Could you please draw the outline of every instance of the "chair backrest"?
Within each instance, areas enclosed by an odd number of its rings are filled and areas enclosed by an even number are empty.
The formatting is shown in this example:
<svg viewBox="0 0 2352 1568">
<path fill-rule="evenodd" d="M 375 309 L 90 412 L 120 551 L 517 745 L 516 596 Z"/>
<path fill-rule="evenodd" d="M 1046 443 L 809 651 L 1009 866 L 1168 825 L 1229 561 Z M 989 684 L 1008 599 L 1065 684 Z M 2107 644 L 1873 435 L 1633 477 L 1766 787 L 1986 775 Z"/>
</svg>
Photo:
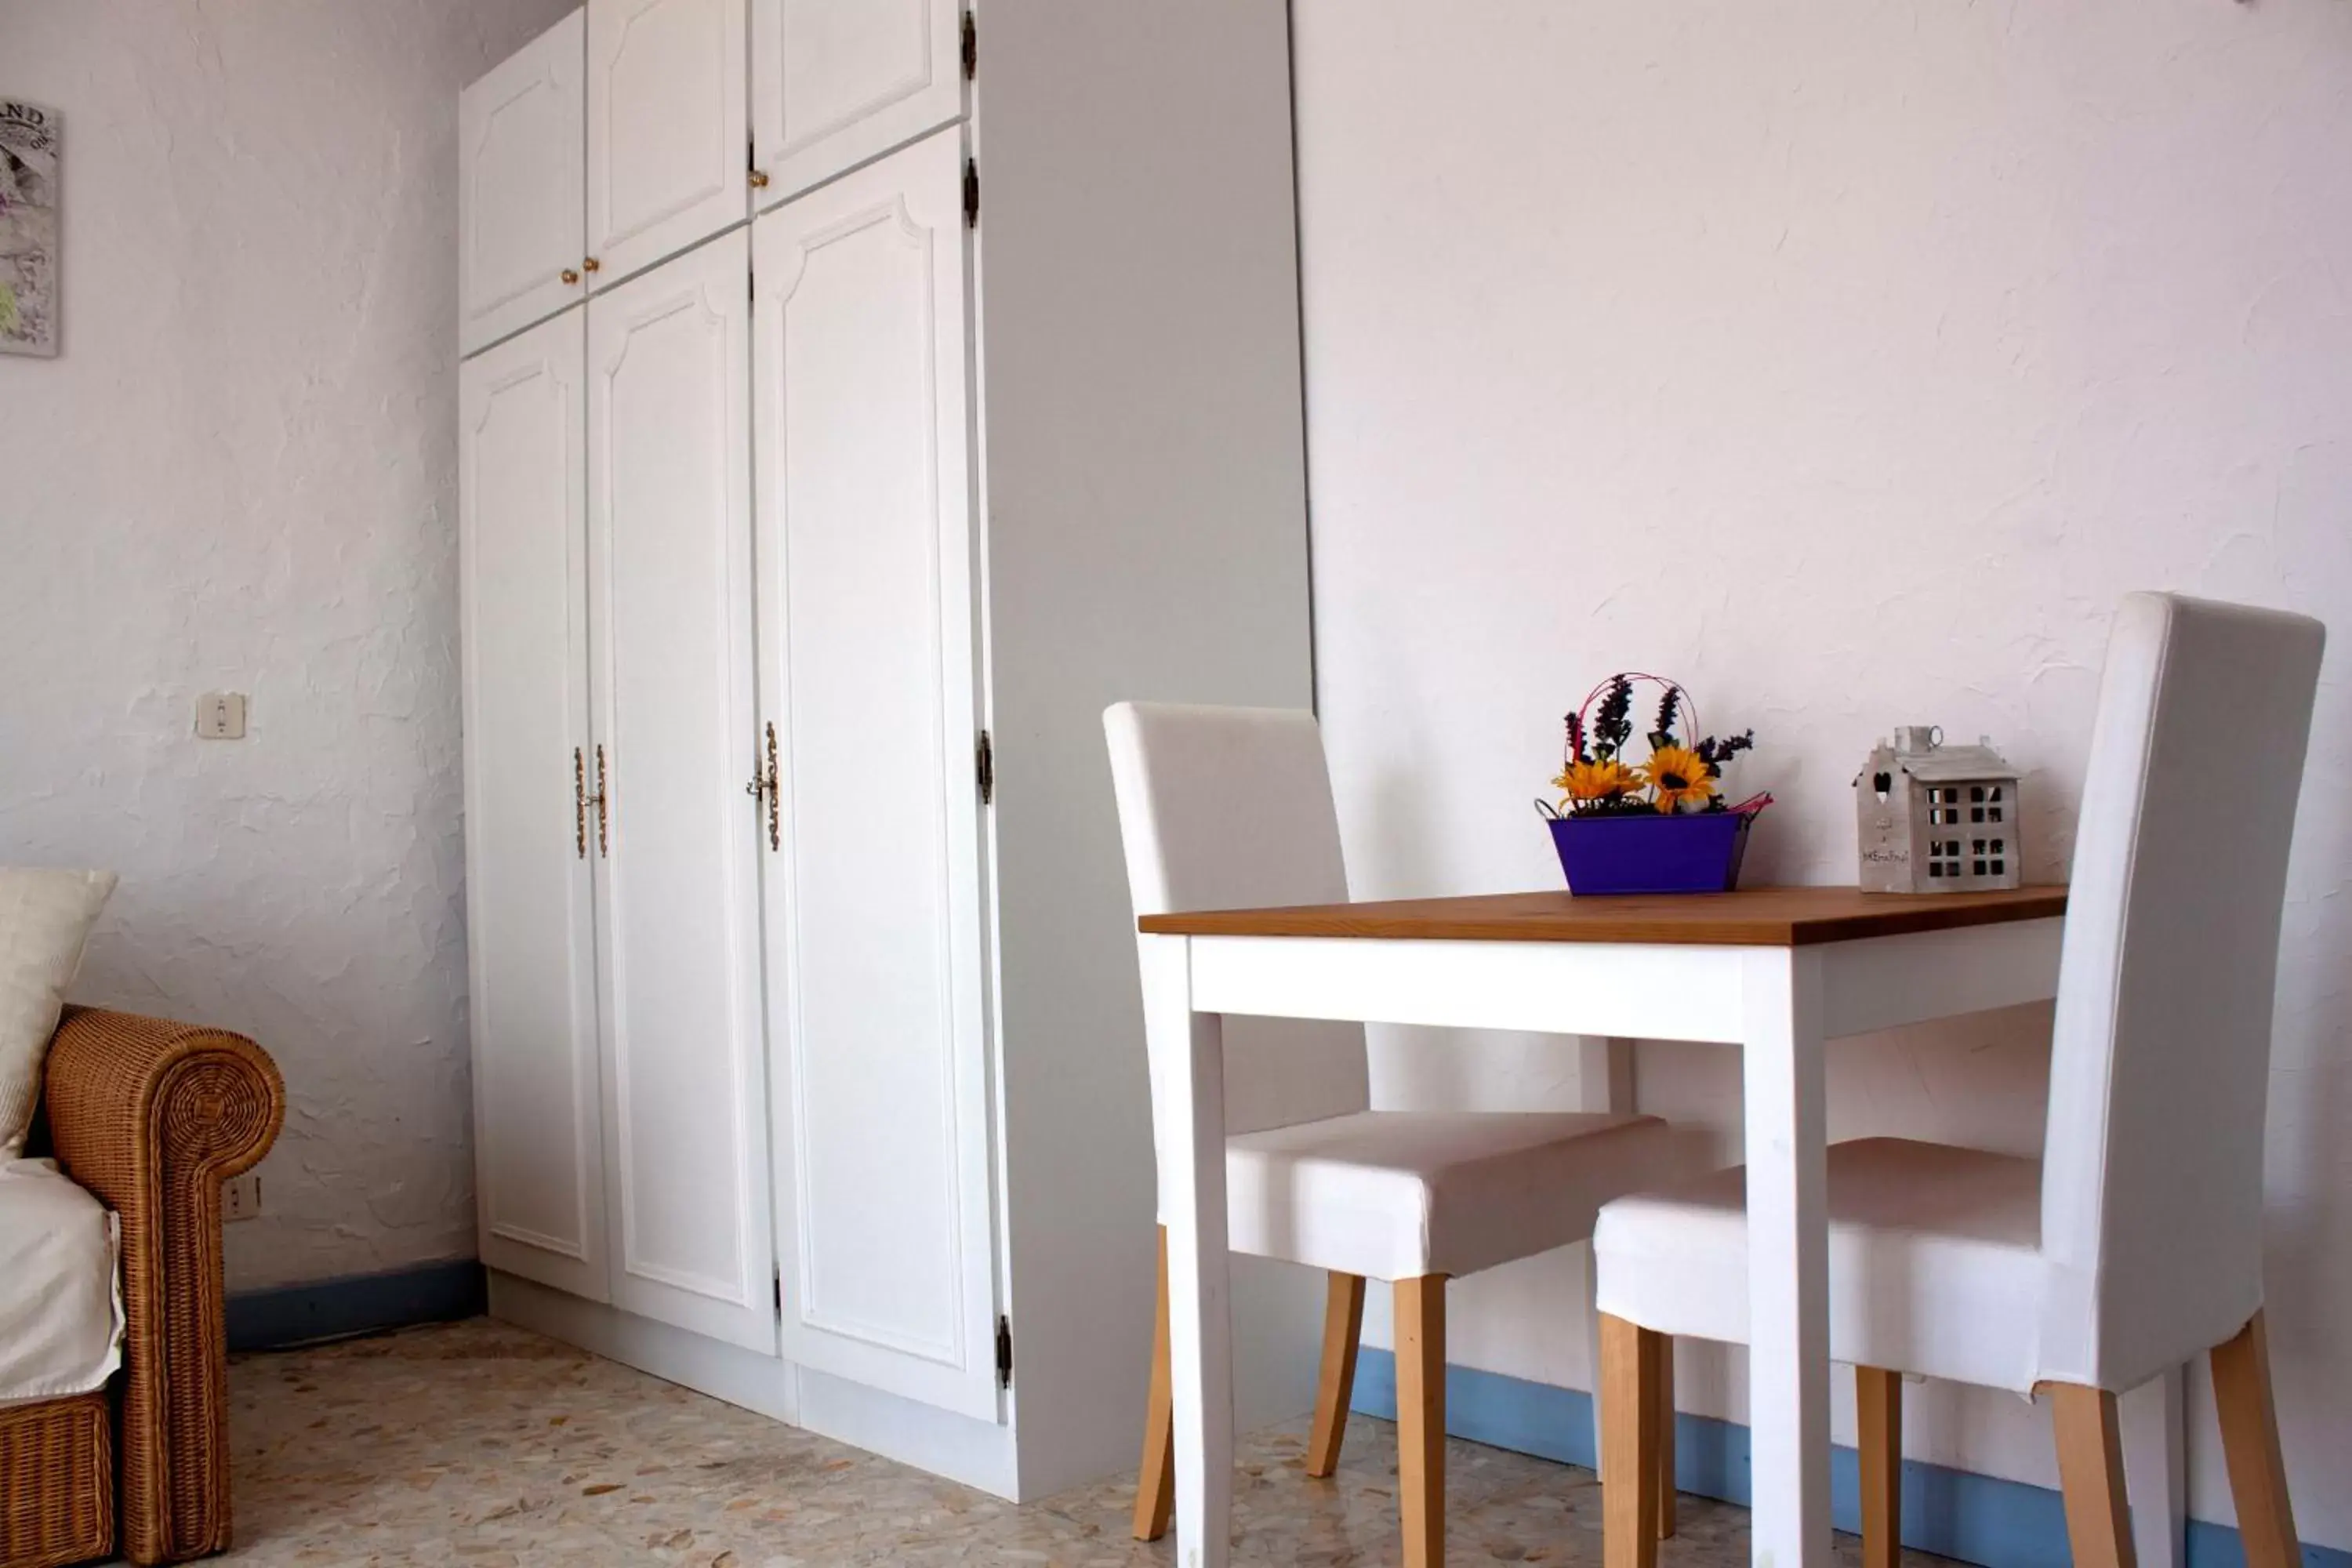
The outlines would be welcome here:
<svg viewBox="0 0 2352 1568">
<path fill-rule="evenodd" d="M 2042 1375 L 2123 1388 L 2233 1333 L 2260 1305 L 2263 1139 L 2276 963 L 2290 844 L 2325 637 L 2321 624 L 2303 616 L 2163 595 L 2134 594 L 2122 601 L 2111 633 L 2080 810 L 2055 1018 L 2042 1196 L 2042 1252 L 2053 1270 L 2043 1325 Z"/>
<path fill-rule="evenodd" d="M 1122 702 L 1107 710 L 1104 721 L 1135 914 L 1346 901 L 1349 892 L 1328 768 L 1316 718 L 1302 710 Z M 1224 1034 L 1226 1127 L 1230 1133 L 1261 1131 L 1366 1110 L 1370 1100 L 1363 1028 L 1358 1024 L 1250 1018 L 1228 1020 Z"/>
</svg>

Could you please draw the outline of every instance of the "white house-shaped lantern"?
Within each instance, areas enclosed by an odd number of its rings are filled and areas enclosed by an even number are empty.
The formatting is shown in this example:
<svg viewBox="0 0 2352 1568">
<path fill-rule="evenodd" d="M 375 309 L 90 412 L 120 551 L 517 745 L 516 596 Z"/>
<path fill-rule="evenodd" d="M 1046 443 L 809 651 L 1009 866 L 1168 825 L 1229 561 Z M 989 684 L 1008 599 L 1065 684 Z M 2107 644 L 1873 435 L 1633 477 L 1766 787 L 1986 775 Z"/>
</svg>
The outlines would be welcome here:
<svg viewBox="0 0 2352 1568">
<path fill-rule="evenodd" d="M 1934 893 L 2016 889 L 2022 880 L 2019 774 L 1985 740 L 1978 745 L 1944 745 L 1937 727 L 1906 726 L 1876 748 L 1854 782 L 1860 852 L 1859 885 L 1864 891 Z"/>
</svg>

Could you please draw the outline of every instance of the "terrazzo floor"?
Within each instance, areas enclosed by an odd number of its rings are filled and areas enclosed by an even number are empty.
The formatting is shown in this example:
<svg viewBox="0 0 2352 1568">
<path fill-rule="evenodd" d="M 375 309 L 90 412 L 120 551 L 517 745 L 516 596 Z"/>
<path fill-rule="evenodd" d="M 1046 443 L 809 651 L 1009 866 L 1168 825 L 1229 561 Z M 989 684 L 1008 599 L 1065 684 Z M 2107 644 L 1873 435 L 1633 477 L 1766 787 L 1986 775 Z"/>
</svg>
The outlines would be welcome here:
<svg viewBox="0 0 2352 1568">
<path fill-rule="evenodd" d="M 798 1568 L 802 1565 L 1012 1563 L 1083 1567 L 1173 1563 L 1172 1542 L 1138 1544 L 1126 1532 L 1132 1479 L 1117 1479 L 1021 1507 L 711 1400 L 509 1325 L 478 1320 L 287 1352 L 237 1357 L 230 1372 L 237 1547 L 219 1561 L 256 1568 L 441 1563 L 479 1568 L 655 1563 L 711 1568 Z M 1351 1421 L 1339 1476 L 1327 1483 L 1302 1474 L 1303 1427 L 1276 1428 L 1246 1440 L 1235 1488 L 1237 1565 L 1377 1565 L 1398 1562 L 1393 1429 L 1360 1415 Z M 1457 1440 L 1449 1447 L 1449 1563 L 1601 1564 L 1600 1489 L 1591 1473 Z M 1678 1536 L 1662 1547 L 1662 1568 L 1731 1568 L 1748 1558 L 1745 1511 L 1686 1496 Z M 1859 1563 L 1856 1542 L 1839 1538 L 1841 1563 Z"/>
</svg>

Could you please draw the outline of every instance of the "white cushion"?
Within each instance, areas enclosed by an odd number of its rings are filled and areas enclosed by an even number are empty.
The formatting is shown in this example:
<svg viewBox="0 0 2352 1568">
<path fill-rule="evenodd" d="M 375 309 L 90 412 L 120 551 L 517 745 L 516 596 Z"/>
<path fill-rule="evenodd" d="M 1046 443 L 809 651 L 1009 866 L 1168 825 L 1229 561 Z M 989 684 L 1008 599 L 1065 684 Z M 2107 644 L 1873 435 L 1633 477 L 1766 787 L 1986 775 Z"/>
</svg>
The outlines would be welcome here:
<svg viewBox="0 0 2352 1568">
<path fill-rule="evenodd" d="M 0 868 L 0 1161 L 21 1154 L 40 1093 L 42 1065 L 60 1015 L 63 994 L 79 969 L 89 931 L 116 883 L 113 873 Z"/>
<path fill-rule="evenodd" d="M 2030 1393 L 2038 1376 L 2041 1305 L 2048 1272 L 2040 1250 L 2042 1164 L 2035 1160 L 1896 1138 L 1834 1143 L 1828 1152 L 1831 1356 L 1835 1361 Z M 1599 1310 L 1653 1331 L 1744 1344 L 1748 1330 L 1744 1167 L 1732 1167 L 1659 1191 L 1620 1198 L 1601 1209 L 1594 1237 Z"/>
<path fill-rule="evenodd" d="M 0 1163 L 0 1405 L 83 1393 L 101 1387 L 120 1363 L 123 1322 L 118 1282 L 116 1217 L 93 1196 L 60 1173 L 52 1160 L 19 1160 Z"/>
<path fill-rule="evenodd" d="M 1691 1168 L 1695 1142 L 1654 1117 L 1584 1113 L 1391 1112 L 1363 1111 L 1228 1139 L 1229 1246 L 1234 1251 L 1391 1281 L 1434 1273 L 1457 1277 L 1586 1238 L 1601 1205 L 1618 1194 L 1664 1181 Z"/>
</svg>

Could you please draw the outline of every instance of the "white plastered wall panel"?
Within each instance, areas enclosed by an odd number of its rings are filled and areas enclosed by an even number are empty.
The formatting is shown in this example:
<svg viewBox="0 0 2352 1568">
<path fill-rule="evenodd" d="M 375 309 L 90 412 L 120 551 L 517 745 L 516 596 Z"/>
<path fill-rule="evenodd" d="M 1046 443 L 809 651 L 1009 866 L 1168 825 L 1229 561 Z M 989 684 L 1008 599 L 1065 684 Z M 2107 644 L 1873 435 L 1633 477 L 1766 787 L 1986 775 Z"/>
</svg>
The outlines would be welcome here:
<svg viewBox="0 0 2352 1568">
<path fill-rule="evenodd" d="M 474 1255 L 457 647 L 457 90 L 560 18 L 573 0 L 373 0 L 369 5 L 205 5 L 194 0 L 0 0 L 8 92 L 64 113 L 63 353 L 57 360 L 0 359 L 0 863 L 110 867 L 122 882 L 93 937 L 75 997 L 233 1028 L 257 1038 L 282 1066 L 291 1092 L 286 1130 L 264 1169 L 265 1212 L 226 1233 L 231 1290 L 371 1272 Z M 194 699 L 208 689 L 251 694 L 245 741 L 196 741 Z"/>
<path fill-rule="evenodd" d="M 1318 686 L 1351 874 L 1360 898 L 1558 886 L 1559 869 L 1528 802 L 1557 765 L 1559 714 L 1600 676 L 1631 667 L 1687 680 L 1711 726 L 1759 731 L 1729 783 L 1778 795 L 1748 856 L 1751 880 L 1851 881 L 1855 872 L 1850 778 L 1874 740 L 1899 722 L 1985 734 L 2027 773 L 2029 875 L 2047 880 L 2067 866 L 2108 618 L 2123 592 L 2150 586 L 2304 611 L 2333 624 L 2288 886 L 2269 1100 L 2266 1280 L 2285 1443 L 2305 1539 L 2352 1546 L 2352 1500 L 2331 1481 L 2352 1465 L 2352 1173 L 2339 1154 L 2352 1122 L 2352 814 L 2339 786 L 2352 758 L 2343 636 L 2352 607 L 2352 323 L 2340 258 L 2352 251 L 2352 10 L 2330 0 L 1887 8 L 1859 1 L 1568 8 L 1534 0 L 1299 0 L 1294 10 Z M 2051 1012 L 2041 1006 L 1831 1047 L 1831 1133 L 1933 1137 L 2022 1153 L 2041 1147 Z M 1448 1321 L 1456 1360 L 1537 1380 L 1587 1387 L 1580 1248 L 1465 1281 Z M 1574 1105 L 1576 1054 L 1559 1042 L 1486 1038 L 1465 1055 L 1375 1030 L 1376 1105 Z M 1929 1387 L 1906 1402 L 1913 1457 L 2054 1485 L 2047 1415 L 2009 1396 Z M 1714 1046 L 1646 1044 L 1638 1054 L 1640 1109 L 1714 1124 L 1737 1155 L 1738 1059 Z M 1684 1407 L 1742 1418 L 1745 1373 L 1737 1354 L 1683 1352 Z M 2202 1374 L 2190 1397 L 2193 1512 L 2232 1519 Z"/>
</svg>

